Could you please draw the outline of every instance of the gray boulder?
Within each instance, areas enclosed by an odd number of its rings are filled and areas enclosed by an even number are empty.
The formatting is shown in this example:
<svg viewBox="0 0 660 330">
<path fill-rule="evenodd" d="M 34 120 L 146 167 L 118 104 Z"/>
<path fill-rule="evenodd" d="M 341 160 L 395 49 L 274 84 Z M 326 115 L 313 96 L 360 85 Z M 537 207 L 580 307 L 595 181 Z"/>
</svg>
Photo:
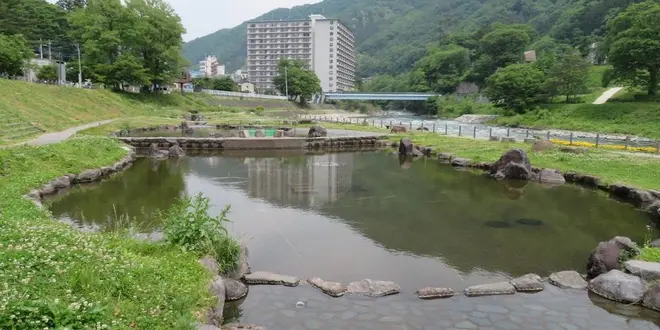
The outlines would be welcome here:
<svg viewBox="0 0 660 330">
<path fill-rule="evenodd" d="M 317 277 L 313 277 L 306 280 L 313 287 L 330 296 L 334 297 L 338 297 L 343 296 L 347 289 L 341 283 L 335 282 L 325 281 Z"/>
<path fill-rule="evenodd" d="M 367 279 L 350 283 L 347 287 L 347 293 L 358 294 L 370 297 L 381 297 L 389 295 L 398 294 L 400 291 L 400 286 L 394 282 L 388 281 L 382 281 Z"/>
<path fill-rule="evenodd" d="M 225 295 L 226 301 L 233 301 L 238 300 L 246 296 L 248 292 L 248 287 L 242 283 L 236 280 L 232 279 L 224 279 L 225 291 L 226 297 Z"/>
<path fill-rule="evenodd" d="M 660 279 L 660 263 L 655 262 L 651 262 L 636 260 L 629 260 L 624 263 L 625 269 L 630 273 L 641 278 L 643 280 L 647 282 L 652 282 L 656 281 Z"/>
<path fill-rule="evenodd" d="M 169 148 L 168 153 L 169 158 L 181 158 L 185 156 L 185 153 L 183 149 L 178 144 L 175 144 Z"/>
<path fill-rule="evenodd" d="M 414 149 L 415 151 L 414 146 L 412 142 L 409 138 L 402 138 L 399 143 L 398 145 L 399 155 L 413 155 Z"/>
<path fill-rule="evenodd" d="M 472 164 L 472 160 L 471 159 L 456 157 L 451 160 L 451 165 L 455 167 L 467 167 L 471 165 Z"/>
<path fill-rule="evenodd" d="M 642 305 L 653 310 L 660 311 L 660 283 L 656 282 L 648 287 L 646 292 L 643 298 Z"/>
<path fill-rule="evenodd" d="M 639 277 L 633 275 L 627 274 L 615 269 L 600 275 L 589 282 L 588 287 L 589 291 L 608 299 L 619 302 L 626 303 L 638 303 L 643 299 L 644 291 L 644 285 L 642 281 Z"/>
<path fill-rule="evenodd" d="M 490 170 L 490 174 L 494 177 L 500 180 L 505 179 L 526 180 L 534 179 L 534 174 L 532 170 L 531 164 L 527 155 L 526 152 L 521 149 L 511 149 L 503 154 L 498 161 L 493 164 Z"/>
<path fill-rule="evenodd" d="M 219 272 L 220 267 L 216 260 L 211 256 L 207 255 L 200 259 L 199 262 L 204 268 L 212 274 L 217 275 Z"/>
<path fill-rule="evenodd" d="M 159 158 L 167 158 L 169 154 L 168 151 L 164 150 L 160 150 L 157 143 L 151 143 L 148 149 L 147 153 L 148 157 L 161 159 Z"/>
<path fill-rule="evenodd" d="M 428 287 L 417 290 L 416 293 L 420 299 L 430 299 L 449 298 L 454 296 L 457 294 L 454 290 L 450 288 L 432 287 Z"/>
<path fill-rule="evenodd" d="M 510 283 L 515 287 L 516 291 L 521 292 L 538 292 L 544 290 L 544 286 L 542 280 L 540 276 L 536 274 L 527 274 L 520 277 L 513 279 Z"/>
<path fill-rule="evenodd" d="M 651 204 L 656 201 L 656 198 L 651 192 L 624 185 L 616 184 L 612 184 L 610 187 L 610 191 L 612 195 L 617 197 L 621 199 L 632 203 L 637 206 L 646 206 Z"/>
<path fill-rule="evenodd" d="M 606 242 L 600 242 L 596 248 L 591 254 L 588 260 L 587 269 L 587 278 L 594 278 L 611 270 L 616 269 L 622 269 L 622 266 L 620 262 L 622 256 L 632 257 L 638 255 L 638 249 L 634 242 L 629 238 L 625 237 L 617 236 Z"/>
<path fill-rule="evenodd" d="M 577 289 L 582 290 L 587 288 L 587 282 L 583 279 L 581 275 L 575 271 L 562 271 L 551 274 L 548 279 L 550 283 L 560 288 L 569 289 Z"/>
<path fill-rule="evenodd" d="M 211 282 L 209 290 L 212 296 L 216 297 L 216 302 L 215 306 L 211 308 L 210 313 L 209 311 L 208 319 L 212 325 L 217 326 L 221 326 L 223 318 L 223 313 L 225 301 L 225 287 L 223 279 L 219 276 L 215 276 Z"/>
<path fill-rule="evenodd" d="M 51 182 L 51 185 L 57 190 L 69 187 L 71 184 L 71 177 L 67 176 L 63 176 L 57 178 Z"/>
<path fill-rule="evenodd" d="M 90 169 L 92 170 L 87 170 L 77 175 L 74 179 L 74 183 L 85 183 L 97 181 L 102 177 L 102 173 L 100 169 Z"/>
<path fill-rule="evenodd" d="M 308 132 L 308 137 L 326 137 L 327 135 L 327 131 L 323 126 L 317 125 L 313 125 Z"/>
<path fill-rule="evenodd" d="M 238 280 L 243 278 L 247 274 L 251 273 L 251 268 L 249 260 L 249 252 L 247 246 L 242 243 L 240 252 L 238 265 L 236 269 L 231 272 L 223 274 L 224 277 L 233 279 Z"/>
<path fill-rule="evenodd" d="M 542 169 L 538 176 L 539 181 L 542 183 L 555 185 L 564 184 L 566 181 L 564 177 L 559 171 L 552 169 Z"/>
<path fill-rule="evenodd" d="M 494 295 L 506 295 L 515 294 L 516 290 L 512 284 L 508 282 L 500 282 L 496 283 L 478 285 L 469 287 L 464 290 L 465 295 L 469 297 L 483 296 Z"/>
<path fill-rule="evenodd" d="M 262 271 L 258 271 L 244 276 L 245 283 L 252 285 L 264 284 L 271 285 L 281 285 L 293 287 L 297 286 L 300 282 L 299 278 L 291 276 L 277 274 L 269 272 Z"/>
</svg>

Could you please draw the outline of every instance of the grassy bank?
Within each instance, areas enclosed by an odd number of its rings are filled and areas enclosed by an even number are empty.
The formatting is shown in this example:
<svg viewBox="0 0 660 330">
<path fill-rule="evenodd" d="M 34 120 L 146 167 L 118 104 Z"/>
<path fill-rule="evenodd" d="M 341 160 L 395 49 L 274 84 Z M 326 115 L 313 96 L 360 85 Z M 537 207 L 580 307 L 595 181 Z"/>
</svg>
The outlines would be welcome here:
<svg viewBox="0 0 660 330">
<path fill-rule="evenodd" d="M 50 218 L 46 212 L 22 197 L 28 191 L 66 173 L 73 173 L 114 163 L 127 153 L 116 140 L 99 137 L 84 137 L 41 147 L 20 147 L 0 149 L 0 272 L 0 329 L 99 329 L 103 328 L 122 329 L 193 329 L 194 313 L 213 303 L 205 288 L 210 275 L 197 264 L 197 257 L 166 245 L 139 242 L 110 233 L 95 234 L 81 233 Z"/>
<path fill-rule="evenodd" d="M 650 189 L 660 189 L 660 159 L 649 157 L 643 157 L 594 149 L 589 149 L 585 154 L 577 154 L 561 152 L 557 150 L 552 150 L 541 152 L 531 152 L 531 144 L 494 142 L 464 138 L 449 137 L 428 133 L 419 133 L 415 132 L 404 135 L 391 135 L 390 140 L 397 141 L 404 136 L 410 137 L 414 143 L 426 146 L 433 146 L 439 152 L 450 152 L 459 157 L 470 158 L 477 162 L 494 162 L 506 151 L 512 148 L 521 148 L 527 151 L 532 165 L 537 167 L 558 169 L 565 172 L 570 171 L 600 176 L 607 183 L 623 183 Z"/>
</svg>

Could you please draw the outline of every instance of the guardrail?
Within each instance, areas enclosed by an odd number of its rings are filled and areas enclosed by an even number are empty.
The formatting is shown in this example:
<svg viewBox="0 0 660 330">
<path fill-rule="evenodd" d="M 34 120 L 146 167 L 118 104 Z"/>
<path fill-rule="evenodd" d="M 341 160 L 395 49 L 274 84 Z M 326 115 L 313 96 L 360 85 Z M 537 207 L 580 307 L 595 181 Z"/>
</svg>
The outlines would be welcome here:
<svg viewBox="0 0 660 330">
<path fill-rule="evenodd" d="M 215 90 L 202 89 L 201 92 L 217 96 L 234 97 L 256 98 L 269 99 L 283 100 L 287 100 L 287 97 L 285 96 L 270 95 L 253 93 L 234 92 Z"/>
</svg>

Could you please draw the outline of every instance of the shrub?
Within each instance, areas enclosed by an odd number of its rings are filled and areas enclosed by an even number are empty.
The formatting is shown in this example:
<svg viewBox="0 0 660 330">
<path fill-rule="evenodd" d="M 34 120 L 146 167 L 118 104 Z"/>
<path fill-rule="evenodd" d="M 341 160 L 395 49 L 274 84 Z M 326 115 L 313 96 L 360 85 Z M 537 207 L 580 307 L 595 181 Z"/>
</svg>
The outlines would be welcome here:
<svg viewBox="0 0 660 330">
<path fill-rule="evenodd" d="M 180 247 L 184 251 L 192 251 L 200 256 L 211 255 L 217 260 L 223 272 L 227 272 L 236 268 L 239 259 L 240 247 L 236 240 L 230 237 L 224 225 L 228 221 L 227 216 L 230 210 L 230 205 L 226 206 L 218 217 L 210 217 L 207 212 L 210 207 L 210 201 L 200 193 L 193 198 L 186 196 L 182 197 L 167 210 L 159 213 L 164 225 L 164 233 L 167 242 Z"/>
<path fill-rule="evenodd" d="M 254 113 L 259 116 L 263 116 L 264 114 L 264 108 L 262 106 L 258 106 L 254 109 Z"/>
</svg>

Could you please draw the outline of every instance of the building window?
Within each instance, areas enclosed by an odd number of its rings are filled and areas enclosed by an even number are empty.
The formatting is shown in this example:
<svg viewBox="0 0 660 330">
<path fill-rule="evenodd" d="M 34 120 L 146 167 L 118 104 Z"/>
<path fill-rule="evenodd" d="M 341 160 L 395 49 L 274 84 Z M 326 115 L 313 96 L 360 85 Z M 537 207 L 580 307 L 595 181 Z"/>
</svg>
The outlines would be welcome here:
<svg viewBox="0 0 660 330">
<path fill-rule="evenodd" d="M 333 36 L 334 34 L 334 32 L 330 32 L 330 36 Z"/>
<path fill-rule="evenodd" d="M 329 57 L 332 58 L 333 58 L 334 54 L 329 54 Z"/>
<path fill-rule="evenodd" d="M 329 63 L 331 63 L 332 65 L 333 62 L 332 58 L 331 60 L 330 58 Z"/>
<path fill-rule="evenodd" d="M 332 37 L 330 37 L 330 41 L 333 41 L 335 39 Z"/>
<path fill-rule="evenodd" d="M 329 75 L 333 75 L 333 71 L 329 71 Z"/>
<path fill-rule="evenodd" d="M 329 81 L 333 81 L 333 77 L 329 77 Z"/>
<path fill-rule="evenodd" d="M 329 83 L 329 87 L 333 87 L 333 83 Z"/>
<path fill-rule="evenodd" d="M 334 30 L 334 26 L 330 26 L 330 30 Z"/>
<path fill-rule="evenodd" d="M 333 65 L 331 65 L 330 64 L 329 69 L 333 69 Z"/>
</svg>

